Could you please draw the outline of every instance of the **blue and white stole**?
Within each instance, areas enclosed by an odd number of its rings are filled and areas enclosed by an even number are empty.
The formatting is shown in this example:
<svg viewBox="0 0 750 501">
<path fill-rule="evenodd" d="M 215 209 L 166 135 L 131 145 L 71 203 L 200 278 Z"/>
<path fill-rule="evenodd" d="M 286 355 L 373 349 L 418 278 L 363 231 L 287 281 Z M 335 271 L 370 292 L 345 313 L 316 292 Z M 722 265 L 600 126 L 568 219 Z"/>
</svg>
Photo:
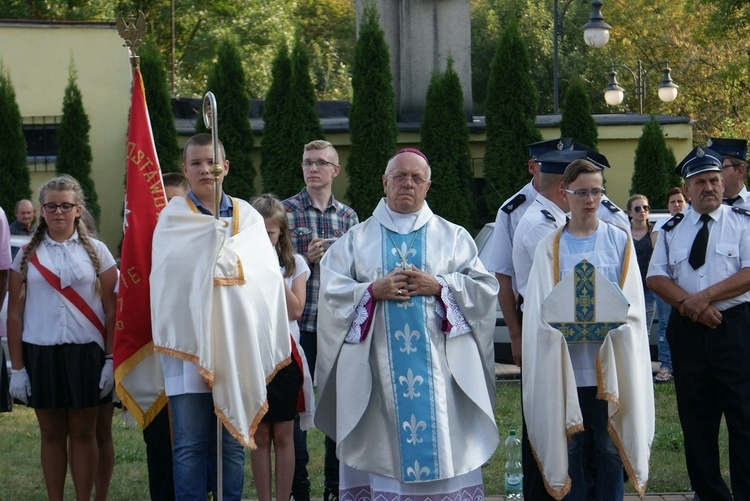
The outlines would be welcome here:
<svg viewBox="0 0 750 501">
<path fill-rule="evenodd" d="M 427 331 L 427 302 L 425 296 L 415 296 L 406 301 L 385 301 L 385 325 L 397 429 L 400 450 L 402 482 L 430 481 L 440 478 L 430 337 Z M 382 262 L 383 270 L 389 271 L 404 264 L 423 270 L 426 259 L 426 226 L 405 236 L 381 227 Z"/>
</svg>

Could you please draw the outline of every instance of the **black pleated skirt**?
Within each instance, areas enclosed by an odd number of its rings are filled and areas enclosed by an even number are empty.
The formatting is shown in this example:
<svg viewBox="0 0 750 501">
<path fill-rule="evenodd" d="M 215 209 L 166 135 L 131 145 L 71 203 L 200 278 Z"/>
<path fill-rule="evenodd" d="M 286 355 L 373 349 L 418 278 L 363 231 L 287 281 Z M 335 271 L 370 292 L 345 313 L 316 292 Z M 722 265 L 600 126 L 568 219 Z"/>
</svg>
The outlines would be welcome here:
<svg viewBox="0 0 750 501">
<path fill-rule="evenodd" d="M 293 420 L 295 416 L 298 398 L 302 383 L 302 373 L 294 358 L 291 363 L 279 371 L 267 386 L 267 395 L 269 406 L 268 412 L 262 417 L 262 422 L 276 422 Z"/>
<path fill-rule="evenodd" d="M 111 394 L 103 399 L 98 398 L 100 394 L 99 383 L 102 369 L 105 359 L 105 353 L 96 342 L 84 344 L 68 344 L 47 346 L 23 343 L 24 364 L 29 375 L 32 392 L 29 402 L 29 407 L 46 409 L 57 408 L 69 408 L 80 409 L 94 407 L 111 400 Z"/>
</svg>

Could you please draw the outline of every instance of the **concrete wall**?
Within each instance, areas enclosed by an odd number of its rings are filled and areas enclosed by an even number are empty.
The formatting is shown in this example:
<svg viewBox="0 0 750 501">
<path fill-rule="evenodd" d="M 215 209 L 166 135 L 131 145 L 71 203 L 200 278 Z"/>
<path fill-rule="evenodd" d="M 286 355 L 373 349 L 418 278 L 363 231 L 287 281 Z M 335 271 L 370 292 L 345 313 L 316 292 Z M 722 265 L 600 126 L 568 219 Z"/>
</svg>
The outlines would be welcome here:
<svg viewBox="0 0 750 501">
<path fill-rule="evenodd" d="M 91 127 L 89 138 L 93 156 L 92 174 L 101 207 L 100 236 L 114 253 L 120 240 L 122 224 L 121 214 L 124 192 L 125 151 L 130 101 L 131 77 L 128 52 L 114 25 L 107 23 L 31 23 L 0 21 L 0 58 L 14 85 L 17 100 L 22 117 L 61 116 L 64 91 L 68 83 L 69 68 L 72 60 L 78 75 L 78 83 Z M 54 166 L 47 168 L 30 165 L 33 199 L 36 206 L 40 186 L 55 175 Z M 12 220 L 13 208 L 4 208 Z"/>
<path fill-rule="evenodd" d="M 375 0 L 380 16 L 380 24 L 384 31 L 390 54 L 397 115 L 403 120 L 408 121 L 420 117 L 424 110 L 426 95 L 432 73 L 436 71 L 444 71 L 449 57 L 453 58 L 455 70 L 459 76 L 464 94 L 464 107 L 467 117 L 471 116 L 472 104 L 471 77 L 470 0 Z M 357 0 L 357 25 L 360 26 L 365 0 Z"/>
</svg>

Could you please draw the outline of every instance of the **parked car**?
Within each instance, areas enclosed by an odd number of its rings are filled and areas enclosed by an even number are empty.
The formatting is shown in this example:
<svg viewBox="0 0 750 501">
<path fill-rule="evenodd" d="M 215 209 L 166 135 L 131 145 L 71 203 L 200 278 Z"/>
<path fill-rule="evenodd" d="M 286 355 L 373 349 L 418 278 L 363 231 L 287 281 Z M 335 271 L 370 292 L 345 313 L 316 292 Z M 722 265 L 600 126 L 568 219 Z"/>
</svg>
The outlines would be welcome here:
<svg viewBox="0 0 750 501">
<path fill-rule="evenodd" d="M 499 363 L 513 363 L 508 329 L 498 302 L 496 305 L 496 321 L 493 339 L 495 351 L 495 361 Z M 485 225 L 476 236 L 474 240 L 479 252 L 479 257 L 482 262 L 486 263 L 491 250 L 492 234 L 494 230 L 495 222 L 490 222 Z M 657 360 L 658 353 L 656 333 L 657 327 L 657 321 L 655 318 L 649 336 L 649 341 L 652 360 Z M 650 215 L 650 222 L 654 223 L 664 219 L 668 219 L 671 215 L 665 210 L 655 210 Z"/>
</svg>

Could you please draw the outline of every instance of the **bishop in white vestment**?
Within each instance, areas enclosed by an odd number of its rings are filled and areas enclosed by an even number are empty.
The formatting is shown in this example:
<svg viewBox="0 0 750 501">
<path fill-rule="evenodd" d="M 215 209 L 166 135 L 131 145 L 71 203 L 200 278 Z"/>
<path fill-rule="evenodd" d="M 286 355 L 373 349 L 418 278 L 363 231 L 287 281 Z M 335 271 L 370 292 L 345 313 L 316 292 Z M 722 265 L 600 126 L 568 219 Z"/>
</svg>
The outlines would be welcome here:
<svg viewBox="0 0 750 501">
<path fill-rule="evenodd" d="M 321 294 L 319 300 L 318 335 L 319 400 L 315 420 L 317 426 L 337 442 L 337 455 L 341 463 L 340 500 L 347 501 L 358 499 L 476 499 L 484 496 L 480 467 L 490 458 L 499 442 L 494 417 L 494 366 L 493 339 L 497 283 L 479 260 L 473 240 L 466 230 L 432 213 L 424 200 L 430 181 L 426 158 L 416 150 L 406 149 L 393 156 L 382 179 L 386 193 L 370 219 L 352 228 L 327 251 L 321 263 Z"/>
</svg>

